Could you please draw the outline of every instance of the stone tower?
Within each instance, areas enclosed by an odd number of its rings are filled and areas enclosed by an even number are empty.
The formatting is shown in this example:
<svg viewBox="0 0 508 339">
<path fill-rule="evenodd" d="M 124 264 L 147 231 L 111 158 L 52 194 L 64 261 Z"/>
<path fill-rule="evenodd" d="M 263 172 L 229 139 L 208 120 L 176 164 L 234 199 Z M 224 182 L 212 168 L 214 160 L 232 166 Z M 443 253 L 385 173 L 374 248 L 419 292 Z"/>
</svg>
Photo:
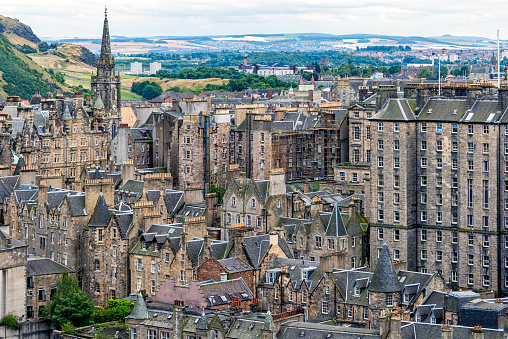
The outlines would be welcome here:
<svg viewBox="0 0 508 339">
<path fill-rule="evenodd" d="M 368 288 L 369 308 L 369 313 L 371 321 L 370 326 L 371 329 L 380 329 L 380 318 L 385 316 L 386 312 L 397 308 L 401 300 L 401 288 L 393 264 L 388 247 L 385 243 L 379 254 L 379 257 L 372 279 Z"/>
<path fill-rule="evenodd" d="M 111 53 L 110 35 L 106 8 L 104 22 L 100 57 L 97 61 L 97 69 L 96 74 L 92 75 L 91 80 L 91 93 L 94 106 L 94 110 L 104 111 L 110 119 L 109 124 L 109 129 L 112 139 L 115 135 L 121 118 L 121 88 L 120 75 L 115 73 L 115 63 L 114 58 Z"/>
</svg>

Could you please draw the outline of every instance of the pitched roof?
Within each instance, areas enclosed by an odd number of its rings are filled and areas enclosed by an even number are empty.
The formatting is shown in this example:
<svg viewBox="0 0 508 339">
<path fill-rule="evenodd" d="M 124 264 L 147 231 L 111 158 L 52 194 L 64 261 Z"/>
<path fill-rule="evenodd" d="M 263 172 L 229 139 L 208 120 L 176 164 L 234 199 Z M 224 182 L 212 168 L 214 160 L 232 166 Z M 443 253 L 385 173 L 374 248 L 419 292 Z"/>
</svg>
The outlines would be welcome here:
<svg viewBox="0 0 508 339">
<path fill-rule="evenodd" d="M 374 292 L 388 293 L 399 292 L 401 291 L 401 289 L 393 264 L 389 251 L 388 247 L 385 243 L 380 252 L 380 255 L 373 275 L 372 280 L 368 288 L 369 291 Z"/>
<path fill-rule="evenodd" d="M 213 281 L 205 281 L 199 283 L 201 291 L 202 291 L 209 305 L 212 307 L 216 305 L 221 305 L 230 303 L 232 298 L 230 297 L 236 297 L 240 299 L 240 301 L 250 300 L 253 298 L 253 294 L 243 280 L 240 276 L 240 278 L 217 282 Z"/>
<path fill-rule="evenodd" d="M 217 261 L 224 267 L 224 269 L 230 274 L 253 270 L 253 268 L 238 257 L 234 257 L 232 258 L 221 259 Z"/>
<path fill-rule="evenodd" d="M 34 276 L 56 274 L 60 274 L 72 272 L 74 271 L 68 267 L 61 264 L 49 258 L 29 257 L 27 260 L 27 276 Z"/>
<path fill-rule="evenodd" d="M 244 248 L 248 258 L 251 264 L 254 268 L 259 269 L 261 264 L 268 253 L 271 247 L 270 242 L 270 234 L 263 234 L 244 238 Z M 290 258 L 292 258 L 292 254 L 285 241 L 277 234 L 278 240 L 278 244 L 286 255 Z"/>
<path fill-rule="evenodd" d="M 385 104 L 371 119 L 376 120 L 387 120 L 404 121 L 408 121 L 415 120 L 413 110 L 408 102 L 406 98 L 398 99 L 390 98 Z"/>
<path fill-rule="evenodd" d="M 110 212 L 107 206 L 103 195 L 100 191 L 99 196 L 97 202 L 92 215 L 88 224 L 88 226 L 108 226 L 111 218 Z"/>
<path fill-rule="evenodd" d="M 340 237 L 347 236 L 348 234 L 346 230 L 346 227 L 340 212 L 340 209 L 335 205 L 330 218 L 325 234 L 325 236 L 336 237 Z"/>
</svg>

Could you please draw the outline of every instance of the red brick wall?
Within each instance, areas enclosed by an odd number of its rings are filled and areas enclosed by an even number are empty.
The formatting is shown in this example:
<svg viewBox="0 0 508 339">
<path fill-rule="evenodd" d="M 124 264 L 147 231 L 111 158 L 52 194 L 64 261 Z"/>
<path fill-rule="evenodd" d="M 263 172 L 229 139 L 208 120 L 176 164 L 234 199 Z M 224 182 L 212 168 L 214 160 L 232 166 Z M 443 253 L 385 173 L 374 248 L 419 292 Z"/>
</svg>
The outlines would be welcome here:
<svg viewBox="0 0 508 339">
<path fill-rule="evenodd" d="M 207 280 L 212 279 L 216 281 L 220 281 L 220 274 L 222 273 L 226 273 L 224 269 L 219 263 L 216 259 L 210 258 L 197 269 L 197 280 L 199 281 L 203 281 Z"/>
</svg>

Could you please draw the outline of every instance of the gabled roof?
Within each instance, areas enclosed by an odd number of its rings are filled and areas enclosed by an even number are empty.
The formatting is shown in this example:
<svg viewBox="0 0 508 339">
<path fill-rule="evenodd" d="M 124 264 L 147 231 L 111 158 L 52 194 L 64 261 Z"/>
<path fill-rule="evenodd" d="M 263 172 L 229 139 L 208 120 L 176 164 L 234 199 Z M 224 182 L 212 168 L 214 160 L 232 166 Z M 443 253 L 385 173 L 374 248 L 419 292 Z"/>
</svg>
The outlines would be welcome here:
<svg viewBox="0 0 508 339">
<path fill-rule="evenodd" d="M 261 264 L 264 260 L 268 253 L 271 247 L 270 242 L 270 234 L 263 234 L 244 238 L 244 248 L 251 265 L 256 269 L 259 269 Z M 286 255 L 290 258 L 292 258 L 292 254 L 285 241 L 277 234 L 278 240 L 278 244 Z"/>
<path fill-rule="evenodd" d="M 347 236 L 348 234 L 340 212 L 340 209 L 335 205 L 331 214 L 331 217 L 327 226 L 326 233 L 325 231 L 325 236 L 334 237 L 340 237 Z"/>
<path fill-rule="evenodd" d="M 286 258 L 281 258 L 277 257 L 272 262 L 262 278 L 259 280 L 259 286 L 268 284 L 267 275 L 270 271 L 275 271 L 277 280 L 282 268 L 283 267 L 287 269 L 288 278 L 295 289 L 300 289 L 304 281 L 309 290 L 313 290 L 317 285 L 319 281 L 322 277 L 319 270 L 320 262 L 306 260 Z M 309 275 L 306 278 L 303 274 L 304 271 L 308 271 Z"/>
<path fill-rule="evenodd" d="M 397 277 L 389 251 L 388 247 L 385 243 L 381 250 L 374 273 L 372 279 L 371 283 L 368 289 L 370 292 L 391 293 L 396 292 L 400 292 L 401 288 Z"/>
<path fill-rule="evenodd" d="M 102 192 L 100 192 L 97 202 L 92 215 L 88 224 L 88 226 L 95 226 L 104 227 L 108 226 L 111 219 L 110 211 L 107 206 Z"/>
</svg>

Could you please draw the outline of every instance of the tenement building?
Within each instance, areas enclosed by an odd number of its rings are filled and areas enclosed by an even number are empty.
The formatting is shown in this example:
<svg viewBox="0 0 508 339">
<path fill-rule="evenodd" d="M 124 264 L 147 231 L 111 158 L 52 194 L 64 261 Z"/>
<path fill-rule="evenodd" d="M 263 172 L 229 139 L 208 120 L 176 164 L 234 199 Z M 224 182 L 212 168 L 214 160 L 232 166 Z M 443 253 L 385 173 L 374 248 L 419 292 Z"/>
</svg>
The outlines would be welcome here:
<svg viewBox="0 0 508 339">
<path fill-rule="evenodd" d="M 385 241 L 389 245 L 394 260 L 407 260 L 409 270 L 424 272 L 439 271 L 452 286 L 482 290 L 508 291 L 508 112 L 508 85 L 501 88 L 497 99 L 486 95 L 491 90 L 474 84 L 463 90 L 465 96 L 423 98 L 429 92 L 426 88 L 416 89 L 416 100 L 411 98 L 387 98 L 383 106 L 371 119 L 372 135 L 372 158 L 370 188 L 371 200 L 366 212 L 371 223 L 371 264 L 375 266 L 380 249 Z"/>
</svg>

